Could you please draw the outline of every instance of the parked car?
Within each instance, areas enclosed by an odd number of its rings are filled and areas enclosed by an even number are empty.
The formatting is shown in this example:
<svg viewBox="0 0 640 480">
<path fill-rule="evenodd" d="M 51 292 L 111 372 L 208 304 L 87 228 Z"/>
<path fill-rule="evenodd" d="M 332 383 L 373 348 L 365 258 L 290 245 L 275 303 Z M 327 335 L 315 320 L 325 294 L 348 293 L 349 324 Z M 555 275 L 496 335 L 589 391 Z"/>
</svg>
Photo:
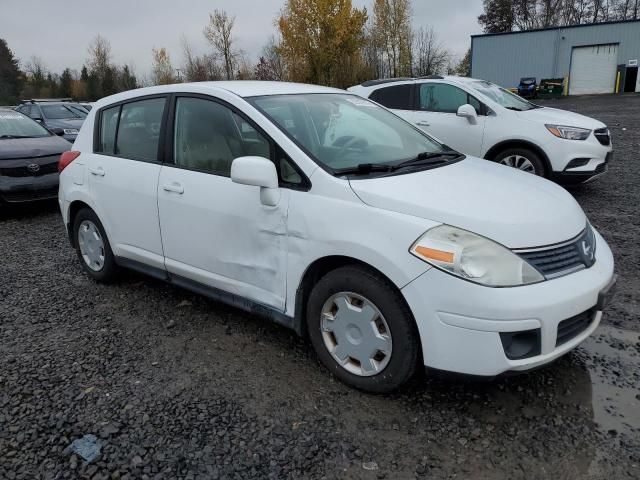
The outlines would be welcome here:
<svg viewBox="0 0 640 480">
<path fill-rule="evenodd" d="M 183 84 L 146 88 L 114 95 L 96 102 L 71 151 L 62 155 L 59 201 L 63 220 L 84 270 L 95 281 L 111 281 L 121 266 L 134 269 L 266 317 L 308 336 L 326 367 L 345 383 L 370 392 L 389 392 L 409 380 L 419 366 L 485 376 L 531 369 L 552 361 L 576 347 L 596 329 L 615 281 L 612 253 L 571 195 L 550 181 L 457 153 L 377 104 L 341 90 L 289 83 L 244 81 Z"/>
<path fill-rule="evenodd" d="M 61 154 L 70 149 L 71 144 L 67 141 L 49 131 L 41 125 L 28 117 L 16 111 L 7 109 L 0 109 L 0 204 L 32 201 L 57 197 L 58 189 L 58 162 Z"/>
<path fill-rule="evenodd" d="M 29 100 L 22 103 L 16 110 L 28 116 L 50 129 L 59 128 L 63 129 L 64 133 L 63 137 L 71 143 L 75 141 L 79 130 L 83 123 L 88 113 L 86 109 L 78 104 L 64 101 Z"/>
<path fill-rule="evenodd" d="M 419 79 L 385 80 L 369 81 L 348 90 L 363 97 L 371 99 L 391 109 L 397 114 L 453 148 L 466 154 L 496 162 L 563 183 L 581 183 L 589 181 L 606 172 L 613 153 L 609 130 L 604 123 L 575 113 L 536 105 L 498 86 L 486 81 L 460 77 L 445 77 L 436 76 Z"/>
<path fill-rule="evenodd" d="M 532 77 L 526 77 L 521 79 L 517 89 L 517 94 L 523 98 L 529 98 L 533 99 L 537 97 L 537 82 L 536 78 Z"/>
</svg>

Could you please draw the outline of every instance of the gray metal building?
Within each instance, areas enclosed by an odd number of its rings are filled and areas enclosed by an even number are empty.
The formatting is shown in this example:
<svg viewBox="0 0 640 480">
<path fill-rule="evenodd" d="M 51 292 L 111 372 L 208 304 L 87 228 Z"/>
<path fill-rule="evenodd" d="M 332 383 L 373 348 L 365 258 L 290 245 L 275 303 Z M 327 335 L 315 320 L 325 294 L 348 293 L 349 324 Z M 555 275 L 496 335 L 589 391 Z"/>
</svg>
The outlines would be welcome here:
<svg viewBox="0 0 640 480">
<path fill-rule="evenodd" d="M 472 77 L 487 80 L 508 88 L 517 86 L 522 77 L 535 77 L 539 80 L 562 78 L 566 79 L 565 90 L 568 95 L 605 93 L 640 92 L 640 77 L 638 73 L 638 62 L 640 58 L 640 20 L 632 20 L 534 30 L 530 31 L 480 35 L 472 36 Z"/>
</svg>

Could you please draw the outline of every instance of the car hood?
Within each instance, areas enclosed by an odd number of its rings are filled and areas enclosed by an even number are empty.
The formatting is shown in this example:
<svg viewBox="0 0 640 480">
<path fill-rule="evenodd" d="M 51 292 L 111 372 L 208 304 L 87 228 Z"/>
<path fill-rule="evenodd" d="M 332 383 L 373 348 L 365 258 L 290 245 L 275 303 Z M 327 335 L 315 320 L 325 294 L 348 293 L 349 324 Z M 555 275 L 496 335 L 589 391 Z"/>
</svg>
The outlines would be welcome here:
<svg viewBox="0 0 640 480">
<path fill-rule="evenodd" d="M 577 113 L 553 108 L 543 107 L 517 113 L 519 117 L 523 119 L 545 124 L 551 124 L 575 127 L 584 128 L 593 130 L 605 127 L 605 124 L 597 120 Z"/>
<path fill-rule="evenodd" d="M 0 140 L 0 160 L 41 157 L 43 156 L 58 155 L 65 151 L 70 150 L 71 144 L 63 138 L 56 136 L 47 136 L 47 137 L 16 139 L 4 139 Z"/>
<path fill-rule="evenodd" d="M 48 128 L 68 128 L 66 129 L 74 128 L 79 130 L 84 122 L 84 119 L 57 119 L 53 120 L 47 120 L 46 124 Z"/>
<path fill-rule="evenodd" d="M 529 248 L 557 243 L 573 238 L 585 228 L 586 218 L 581 208 L 569 193 L 554 183 L 515 169 L 474 158 L 467 159 L 447 166 L 410 174 L 350 181 L 351 188 L 364 203 L 374 207 L 452 225 L 484 236 L 511 248 Z"/>
</svg>

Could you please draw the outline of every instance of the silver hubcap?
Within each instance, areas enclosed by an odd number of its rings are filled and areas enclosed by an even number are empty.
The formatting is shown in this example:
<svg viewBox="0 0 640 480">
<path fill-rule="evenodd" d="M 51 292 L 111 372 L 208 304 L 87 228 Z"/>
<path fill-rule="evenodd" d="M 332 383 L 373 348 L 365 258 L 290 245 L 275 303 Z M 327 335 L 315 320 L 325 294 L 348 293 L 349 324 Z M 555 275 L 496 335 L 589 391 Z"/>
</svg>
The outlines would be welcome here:
<svg viewBox="0 0 640 480">
<path fill-rule="evenodd" d="M 321 330 L 325 346 L 332 356 L 344 369 L 353 374 L 364 377 L 378 374 L 387 366 L 391 358 L 392 350 L 392 342 L 391 333 L 385 318 L 374 304 L 363 296 L 350 292 L 340 292 L 329 298 L 323 306 L 321 316 Z"/>
<path fill-rule="evenodd" d="M 501 164 L 509 166 L 526 172 L 535 174 L 536 173 L 534 165 L 525 157 L 518 155 L 512 155 L 507 157 L 506 157 L 500 161 Z"/>
<path fill-rule="evenodd" d="M 94 271 L 99 271 L 104 267 L 105 253 L 104 242 L 96 225 L 89 220 L 84 220 L 80 225 L 78 235 L 78 243 L 82 257 L 89 268 Z"/>
</svg>

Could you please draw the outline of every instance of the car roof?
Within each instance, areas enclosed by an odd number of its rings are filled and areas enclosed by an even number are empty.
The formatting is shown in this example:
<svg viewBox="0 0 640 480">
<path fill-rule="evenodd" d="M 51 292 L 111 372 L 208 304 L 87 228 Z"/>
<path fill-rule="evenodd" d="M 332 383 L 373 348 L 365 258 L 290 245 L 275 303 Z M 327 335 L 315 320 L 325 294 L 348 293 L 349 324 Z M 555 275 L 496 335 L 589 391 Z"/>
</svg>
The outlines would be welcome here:
<svg viewBox="0 0 640 480">
<path fill-rule="evenodd" d="M 297 83 L 270 81 L 236 80 L 234 81 L 215 81 L 182 83 L 141 88 L 120 93 L 101 99 L 95 103 L 99 108 L 112 103 L 129 100 L 148 95 L 173 93 L 177 92 L 198 93 L 214 93 L 222 91 L 230 92 L 242 98 L 271 95 L 331 93 L 349 94 L 349 92 L 334 88 Z"/>
<path fill-rule="evenodd" d="M 474 78 L 455 76 L 451 76 L 429 75 L 431 76 L 417 77 L 403 77 L 386 79 L 372 80 L 366 81 L 356 87 L 358 87 L 370 90 L 374 90 L 381 86 L 390 86 L 395 83 L 409 83 L 427 80 L 443 81 L 455 84 L 468 84 L 480 80 Z"/>
</svg>

